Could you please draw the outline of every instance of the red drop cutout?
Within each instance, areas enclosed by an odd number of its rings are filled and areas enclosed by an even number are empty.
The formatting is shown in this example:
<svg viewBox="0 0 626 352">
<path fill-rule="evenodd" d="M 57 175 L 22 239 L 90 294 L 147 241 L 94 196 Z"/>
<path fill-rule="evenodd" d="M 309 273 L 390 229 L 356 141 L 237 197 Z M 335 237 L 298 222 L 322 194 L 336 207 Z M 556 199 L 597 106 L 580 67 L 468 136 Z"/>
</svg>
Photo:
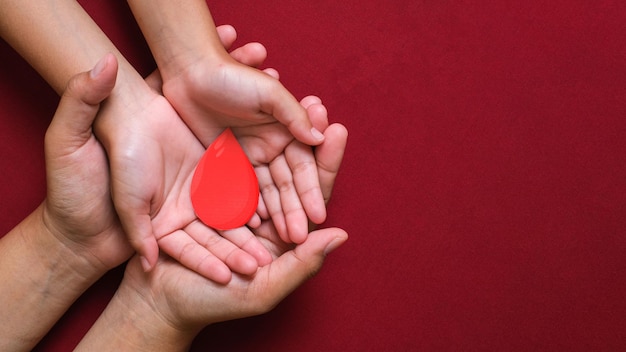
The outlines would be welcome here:
<svg viewBox="0 0 626 352">
<path fill-rule="evenodd" d="M 251 219 L 258 205 L 259 193 L 258 181 L 253 168 L 247 157 L 230 129 L 226 129 L 210 145 L 199 162 L 192 179 L 191 188 L 191 201 L 196 214 L 201 221 L 214 229 L 225 230 L 243 226 Z"/>
</svg>

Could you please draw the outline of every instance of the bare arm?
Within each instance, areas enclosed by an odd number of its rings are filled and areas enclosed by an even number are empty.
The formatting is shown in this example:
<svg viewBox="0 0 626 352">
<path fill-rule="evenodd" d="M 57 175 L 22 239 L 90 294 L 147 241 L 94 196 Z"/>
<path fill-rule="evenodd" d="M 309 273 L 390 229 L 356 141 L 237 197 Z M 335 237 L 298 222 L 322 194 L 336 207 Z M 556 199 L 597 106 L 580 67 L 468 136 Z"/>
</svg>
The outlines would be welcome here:
<svg viewBox="0 0 626 352">
<path fill-rule="evenodd" d="M 171 1 L 165 0 L 146 1 L 142 0 L 129 0 L 128 2 L 145 37 L 161 72 L 162 77 L 166 81 L 184 71 L 188 65 L 195 63 L 208 57 L 211 63 L 216 63 L 220 61 L 231 61 L 222 44 L 216 31 L 216 27 L 207 4 L 204 0 Z"/>
<path fill-rule="evenodd" d="M 31 349 L 47 332 L 62 315 L 77 297 L 103 274 L 95 271 L 91 272 L 83 271 L 85 264 L 77 255 L 64 246 L 52 236 L 43 224 L 43 211 L 40 207 L 0 240 L 0 279 L 1 283 L 0 300 L 2 306 L 0 318 L 0 351 L 26 351 Z"/>
<path fill-rule="evenodd" d="M 186 351 L 199 331 L 207 325 L 218 322 L 261 314 L 273 309 L 278 303 L 297 287 L 320 270 L 327 255 L 347 240 L 347 235 L 342 229 L 330 228 L 312 232 L 304 242 L 293 248 L 282 241 L 271 221 L 265 221 L 255 232 L 270 250 L 275 259 L 272 263 L 262 267 L 252 276 L 236 276 L 226 285 L 215 284 L 184 268 L 174 261 L 163 256 L 153 272 L 145 273 L 140 270 L 137 259 L 132 259 L 127 266 L 124 278 L 114 297 L 105 310 L 78 346 L 76 351 L 112 350 L 121 351 Z M 329 199 L 335 179 L 341 163 L 347 140 L 347 132 L 343 126 L 335 124 L 325 129 L 325 142 L 316 149 L 316 160 L 325 199 Z"/>
<path fill-rule="evenodd" d="M 47 132 L 45 143 L 48 197 L 36 210 L 0 240 L 0 301 L 2 305 L 0 312 L 0 351 L 28 351 L 35 345 L 81 293 L 108 270 L 120 264 L 130 256 L 131 252 L 113 209 L 110 198 L 106 162 L 104 151 L 91 132 L 91 125 L 98 109 L 98 103 L 107 96 L 115 82 L 116 60 L 110 54 L 90 73 L 83 73 L 69 84 Z"/>
<path fill-rule="evenodd" d="M 77 2 L 73 0 L 36 1 L 32 0 L 0 0 L 0 35 L 30 63 L 57 92 L 63 91 L 72 75 L 92 67 L 100 57 L 112 52 L 119 63 L 116 85 L 100 111 L 94 126 L 95 133 L 107 152 L 110 168 L 112 197 L 118 214 L 132 246 L 140 253 L 145 270 L 150 270 L 156 262 L 159 250 L 157 242 L 158 238 L 168 238 L 172 248 L 193 248 L 193 251 L 167 252 L 173 257 L 196 269 L 208 278 L 223 281 L 230 280 L 230 268 L 217 260 L 207 261 L 215 255 L 196 242 L 201 240 L 202 232 L 193 237 L 184 229 L 196 219 L 188 199 L 188 181 L 203 150 L 200 144 L 165 98 L 150 87 L 126 60 Z M 255 260 L 248 255 L 249 262 Z M 152 175 L 148 180 L 144 175 Z"/>
<path fill-rule="evenodd" d="M 272 172 L 263 174 L 265 180 L 281 184 L 280 191 L 262 194 L 261 204 L 265 204 L 284 238 L 297 243 L 302 242 L 306 236 L 307 218 L 316 223 L 323 223 L 326 213 L 315 169 L 311 150 L 305 153 L 305 148 L 299 148 L 302 152 L 297 159 L 297 164 L 284 162 L 281 154 L 293 155 L 286 151 L 296 149 L 288 146 L 293 138 L 307 145 L 319 145 L 323 140 L 323 136 L 313 122 L 312 110 L 305 104 L 300 104 L 290 92 L 279 82 L 276 75 L 267 74 L 253 67 L 249 67 L 234 60 L 219 43 L 210 10 L 204 0 L 127 0 L 156 60 L 163 77 L 163 93 L 195 135 L 207 147 L 225 128 L 230 127 L 241 142 L 246 137 L 255 137 L 264 144 L 259 148 L 259 143 L 245 148 L 250 160 L 257 169 L 272 164 Z M 263 149 L 263 159 L 256 158 L 251 149 Z M 265 56 L 265 49 L 259 44 L 256 48 L 250 45 L 247 50 L 260 50 Z M 316 104 L 323 109 L 321 100 L 317 99 Z M 281 134 L 289 137 L 279 142 Z M 274 189 L 273 185 L 263 189 Z"/>
<path fill-rule="evenodd" d="M 206 147 L 219 133 L 220 128 L 239 126 L 246 126 L 278 121 L 287 127 L 297 139 L 309 145 L 318 145 L 323 141 L 323 135 L 314 129 L 304 109 L 285 87 L 276 79 L 262 72 L 239 63 L 229 56 L 220 43 L 210 11 L 204 0 L 127 0 L 150 47 L 164 80 L 163 92 L 197 136 Z M 223 116 L 216 121 L 209 121 L 203 116 L 208 112 L 218 112 Z"/>
<path fill-rule="evenodd" d="M 127 89 L 133 81 L 139 88 L 143 83 L 142 78 L 123 57 L 108 38 L 78 3 L 74 0 L 28 1 L 19 0 L 0 0 L 0 34 L 24 59 L 30 63 L 53 88 L 59 94 L 63 93 L 69 79 L 75 74 L 89 70 L 107 53 L 114 53 L 118 60 L 119 68 L 117 80 L 118 84 L 112 93 L 112 97 L 122 97 L 129 92 L 122 94 L 121 89 Z"/>
</svg>

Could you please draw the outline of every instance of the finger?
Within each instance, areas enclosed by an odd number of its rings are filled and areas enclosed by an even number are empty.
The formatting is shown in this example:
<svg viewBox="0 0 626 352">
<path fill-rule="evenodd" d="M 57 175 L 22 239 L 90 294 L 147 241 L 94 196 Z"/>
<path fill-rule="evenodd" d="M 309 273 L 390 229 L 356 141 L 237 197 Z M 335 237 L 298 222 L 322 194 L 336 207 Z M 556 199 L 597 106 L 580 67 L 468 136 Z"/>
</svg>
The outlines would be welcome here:
<svg viewBox="0 0 626 352">
<path fill-rule="evenodd" d="M 326 137 L 324 143 L 315 149 L 315 156 L 321 189 L 325 202 L 330 199 L 334 183 L 338 173 L 344 154 L 347 143 L 348 131 L 342 124 L 332 124 L 326 129 L 324 133 Z"/>
<path fill-rule="evenodd" d="M 281 79 L 280 78 L 279 72 L 276 69 L 272 68 L 265 68 L 267 69 L 263 69 L 263 72 L 277 80 Z"/>
<path fill-rule="evenodd" d="M 251 228 L 255 228 L 259 226 L 260 226 L 262 220 L 258 212 L 255 212 L 251 218 L 245 225 Z"/>
<path fill-rule="evenodd" d="M 236 246 L 255 259 L 255 264 L 262 266 L 269 264 L 272 260 L 272 257 L 270 253 L 254 234 L 246 227 L 242 227 L 230 230 L 220 231 L 221 236 Z"/>
<path fill-rule="evenodd" d="M 277 259 L 269 266 L 261 270 L 268 270 L 268 282 L 263 284 L 265 291 L 263 304 L 267 307 L 272 307 L 283 299 L 290 293 L 304 282 L 317 274 L 320 270 L 327 255 L 345 242 L 349 238 L 346 232 L 337 228 L 329 228 L 312 232 L 304 243 L 300 244 L 293 250 L 286 252 Z"/>
<path fill-rule="evenodd" d="M 60 152 L 64 152 L 58 145 L 60 140 L 64 141 L 64 145 L 71 149 L 83 144 L 92 134 L 91 128 L 101 102 L 109 95 L 115 84 L 117 69 L 117 59 L 111 54 L 107 54 L 100 60 L 90 72 L 84 72 L 71 78 L 62 96 L 58 107 L 50 126 L 48 138 L 53 137 L 57 144 L 54 149 Z"/>
<path fill-rule="evenodd" d="M 236 229 L 217 232 L 198 221 L 197 221 L 184 228 L 194 240 L 204 248 L 205 248 L 224 263 L 234 272 L 246 275 L 254 274 L 257 270 L 259 265 L 265 265 L 272 261 L 271 255 L 268 251 L 247 227 L 241 227 Z"/>
<path fill-rule="evenodd" d="M 326 209 L 323 195 L 321 189 L 317 169 L 316 161 L 311 147 L 295 141 L 286 147 L 285 152 L 285 158 L 291 171 L 293 182 L 301 204 L 308 218 L 314 223 L 319 224 L 325 221 L 326 217 Z"/>
<path fill-rule="evenodd" d="M 225 261 L 217 257 L 214 253 L 226 253 L 226 257 L 236 249 L 231 243 L 232 248 L 228 248 L 228 243 L 224 239 L 213 231 L 213 236 L 208 235 L 205 239 L 204 246 L 200 244 L 189 236 L 185 231 L 179 230 L 159 239 L 159 245 L 163 252 L 167 254 L 184 266 L 192 270 L 206 278 L 221 284 L 226 284 L 232 279 L 232 273 Z M 247 266 L 245 257 L 240 264 L 235 261 L 242 259 L 232 256 L 229 263 L 236 267 L 239 265 Z M 256 271 L 256 261 L 252 265 Z"/>
<path fill-rule="evenodd" d="M 271 218 L 278 233 L 284 242 L 290 242 L 289 239 L 286 222 L 284 216 L 280 202 L 280 194 L 274 183 L 269 167 L 265 166 L 260 166 L 255 168 L 260 189 L 260 193 L 262 196 L 266 209 L 267 215 L 264 219 Z"/>
<path fill-rule="evenodd" d="M 252 230 L 256 237 L 260 240 L 270 253 L 273 259 L 277 258 L 282 254 L 296 247 L 294 244 L 289 242 L 289 243 L 282 240 L 275 227 L 273 221 L 263 221 L 259 227 Z"/>
<path fill-rule="evenodd" d="M 255 67 L 261 66 L 267 57 L 267 52 L 265 48 L 262 44 L 258 43 L 248 43 L 234 50 L 230 53 L 231 57 L 240 63 L 248 66 Z"/>
<path fill-rule="evenodd" d="M 300 103 L 306 108 L 307 114 L 313 126 L 323 133 L 328 126 L 328 113 L 326 108 L 318 97 L 310 96 L 303 99 Z"/>
<path fill-rule="evenodd" d="M 308 217 L 313 224 L 319 224 L 326 220 L 326 212 L 325 201 L 317 173 L 317 169 L 313 170 L 307 169 L 307 165 L 315 165 L 315 161 L 312 150 L 301 144 L 293 143 L 286 149 L 285 154 L 292 170 L 298 170 L 297 174 L 294 173 L 294 178 L 300 198 Z M 328 126 L 327 110 L 319 97 L 311 95 L 304 98 L 299 103 L 305 108 L 312 123 L 318 130 L 325 131 Z"/>
<path fill-rule="evenodd" d="M 308 233 L 308 222 L 307 217 L 296 188 L 294 181 L 294 177 L 287 161 L 284 155 L 280 155 L 270 163 L 270 170 L 272 178 L 278 190 L 280 197 L 280 204 L 287 225 L 288 237 L 291 243 L 301 243 L 305 240 Z"/>
<path fill-rule="evenodd" d="M 227 50 L 232 46 L 235 41 L 237 37 L 237 33 L 234 27 L 230 25 L 221 25 L 216 27 L 216 30 L 220 41 L 223 46 Z"/>
<path fill-rule="evenodd" d="M 241 146 L 248 158 L 255 167 L 269 163 L 279 154 L 283 152 L 285 146 L 294 140 L 293 135 L 281 124 L 276 122 L 269 124 L 265 124 L 247 127 L 240 129 L 234 128 L 234 132 Z"/>
<path fill-rule="evenodd" d="M 64 95 L 72 95 L 72 93 L 79 92 L 80 98 L 84 103 L 94 105 L 98 104 L 108 96 L 115 85 L 118 66 L 117 58 L 113 54 L 109 53 L 100 59 L 88 75 L 81 74 L 71 80 Z"/>
<path fill-rule="evenodd" d="M 302 99 L 301 98 L 300 104 L 306 109 L 310 106 L 314 104 L 322 104 L 322 102 L 320 98 L 316 96 L 312 95 L 309 95 Z"/>
<path fill-rule="evenodd" d="M 152 270 L 158 259 L 159 249 L 156 239 L 154 236 L 151 219 L 148 211 L 138 208 L 127 208 L 117 205 L 120 203 L 116 194 L 115 188 L 112 189 L 113 200 L 121 223 L 128 237 L 130 245 L 137 251 L 140 258 L 143 269 L 147 272 Z"/>
<path fill-rule="evenodd" d="M 261 219 L 265 220 L 269 219 L 269 215 L 262 193 L 260 192 L 259 194 L 259 198 L 257 210 L 256 212 Z M 257 180 L 258 178 L 258 172 L 257 174 Z M 265 166 L 259 166 L 262 167 L 267 167 Z M 255 171 L 256 173 L 256 168 Z"/>
<path fill-rule="evenodd" d="M 324 136 L 318 129 L 314 128 L 309 119 L 305 110 L 286 89 L 282 86 L 278 80 L 273 80 L 273 87 L 264 91 L 268 93 L 262 98 L 264 102 L 261 107 L 263 111 L 273 116 L 278 121 L 287 127 L 294 137 L 305 144 L 313 146 L 318 145 L 323 142 Z"/>
</svg>

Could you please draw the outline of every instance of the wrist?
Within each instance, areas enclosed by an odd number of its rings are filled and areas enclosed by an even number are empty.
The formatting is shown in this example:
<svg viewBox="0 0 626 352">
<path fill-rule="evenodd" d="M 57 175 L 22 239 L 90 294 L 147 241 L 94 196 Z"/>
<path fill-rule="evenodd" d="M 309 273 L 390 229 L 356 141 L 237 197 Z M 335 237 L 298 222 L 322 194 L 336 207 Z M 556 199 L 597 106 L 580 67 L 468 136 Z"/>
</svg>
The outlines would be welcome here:
<svg viewBox="0 0 626 352">
<path fill-rule="evenodd" d="M 201 58 L 212 60 L 215 55 L 227 55 L 219 38 L 211 13 L 205 1 L 197 0 L 174 2 L 167 0 L 128 0 L 129 5 L 146 39 L 163 77 L 166 80 L 184 70 L 187 65 L 192 64 Z"/>
<path fill-rule="evenodd" d="M 127 273 L 111 301 L 76 349 L 76 351 L 108 350 L 125 351 L 187 351 L 199 330 L 185 329 L 180 328 L 162 316 L 157 304 L 149 293 L 144 292 L 133 284 Z M 137 285 L 146 288 L 148 283 L 142 282 Z M 146 272 L 141 275 L 152 275 Z"/>
<path fill-rule="evenodd" d="M 31 215 L 39 231 L 24 232 L 25 242 L 30 245 L 30 250 L 42 259 L 39 263 L 43 270 L 49 270 L 53 269 L 52 274 L 57 276 L 59 280 L 50 280 L 54 283 L 58 283 L 68 289 L 74 289 L 80 294 L 109 270 L 96 261 L 87 257 L 88 253 L 78 244 L 71 242 L 66 235 L 62 226 L 58 226 L 50 215 L 45 202 Z"/>
<path fill-rule="evenodd" d="M 177 79 L 181 79 L 185 81 L 197 80 L 197 77 L 193 77 L 190 73 L 194 72 L 195 68 L 202 66 L 209 67 L 219 67 L 228 62 L 232 62 L 232 59 L 219 40 L 215 44 L 209 39 L 200 46 L 196 47 L 183 47 L 175 54 L 167 55 L 157 61 L 158 67 L 165 84 L 170 81 Z"/>
</svg>

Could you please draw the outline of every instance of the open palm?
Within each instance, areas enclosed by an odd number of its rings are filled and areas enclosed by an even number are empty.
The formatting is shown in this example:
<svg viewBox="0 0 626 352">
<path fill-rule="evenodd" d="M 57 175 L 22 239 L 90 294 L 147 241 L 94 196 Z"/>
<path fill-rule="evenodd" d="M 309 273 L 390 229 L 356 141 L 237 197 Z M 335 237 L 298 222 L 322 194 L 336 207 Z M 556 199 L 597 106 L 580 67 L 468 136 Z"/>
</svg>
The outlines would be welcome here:
<svg viewBox="0 0 626 352">
<path fill-rule="evenodd" d="M 168 324 L 183 329 L 198 331 L 207 324 L 264 313 L 271 309 L 304 281 L 319 271 L 323 263 L 324 256 L 347 240 L 347 235 L 342 229 L 330 228 L 311 232 L 303 243 L 296 245 L 284 242 L 277 232 L 271 220 L 266 220 L 254 231 L 275 259 L 269 264 L 260 268 L 252 276 L 234 275 L 232 280 L 226 285 L 216 284 L 183 267 L 166 256 L 162 256 L 158 265 L 153 272 L 143 273 L 136 257 L 129 263 L 122 286 L 129 287 L 147 300 L 159 317 L 166 319 Z M 325 130 L 326 140 L 314 153 L 325 199 L 329 199 L 342 157 L 347 135 L 342 125 L 331 125 Z"/>
<path fill-rule="evenodd" d="M 259 264 L 264 264 L 272 258 L 251 232 L 245 228 L 224 233 L 222 238 L 213 237 L 214 231 L 199 222 L 193 210 L 189 195 L 191 179 L 196 166 L 204 151 L 204 147 L 192 133 L 167 100 L 149 85 L 158 81 L 158 76 L 151 76 L 144 88 L 133 92 L 132 106 L 109 101 L 102 106 L 95 127 L 96 133 L 103 143 L 109 157 L 112 198 L 119 217 L 132 245 L 139 252 L 144 269 L 152 269 L 158 257 L 159 247 L 166 253 L 203 276 L 224 283 L 230 281 L 231 271 L 247 274 L 254 271 Z"/>
</svg>

